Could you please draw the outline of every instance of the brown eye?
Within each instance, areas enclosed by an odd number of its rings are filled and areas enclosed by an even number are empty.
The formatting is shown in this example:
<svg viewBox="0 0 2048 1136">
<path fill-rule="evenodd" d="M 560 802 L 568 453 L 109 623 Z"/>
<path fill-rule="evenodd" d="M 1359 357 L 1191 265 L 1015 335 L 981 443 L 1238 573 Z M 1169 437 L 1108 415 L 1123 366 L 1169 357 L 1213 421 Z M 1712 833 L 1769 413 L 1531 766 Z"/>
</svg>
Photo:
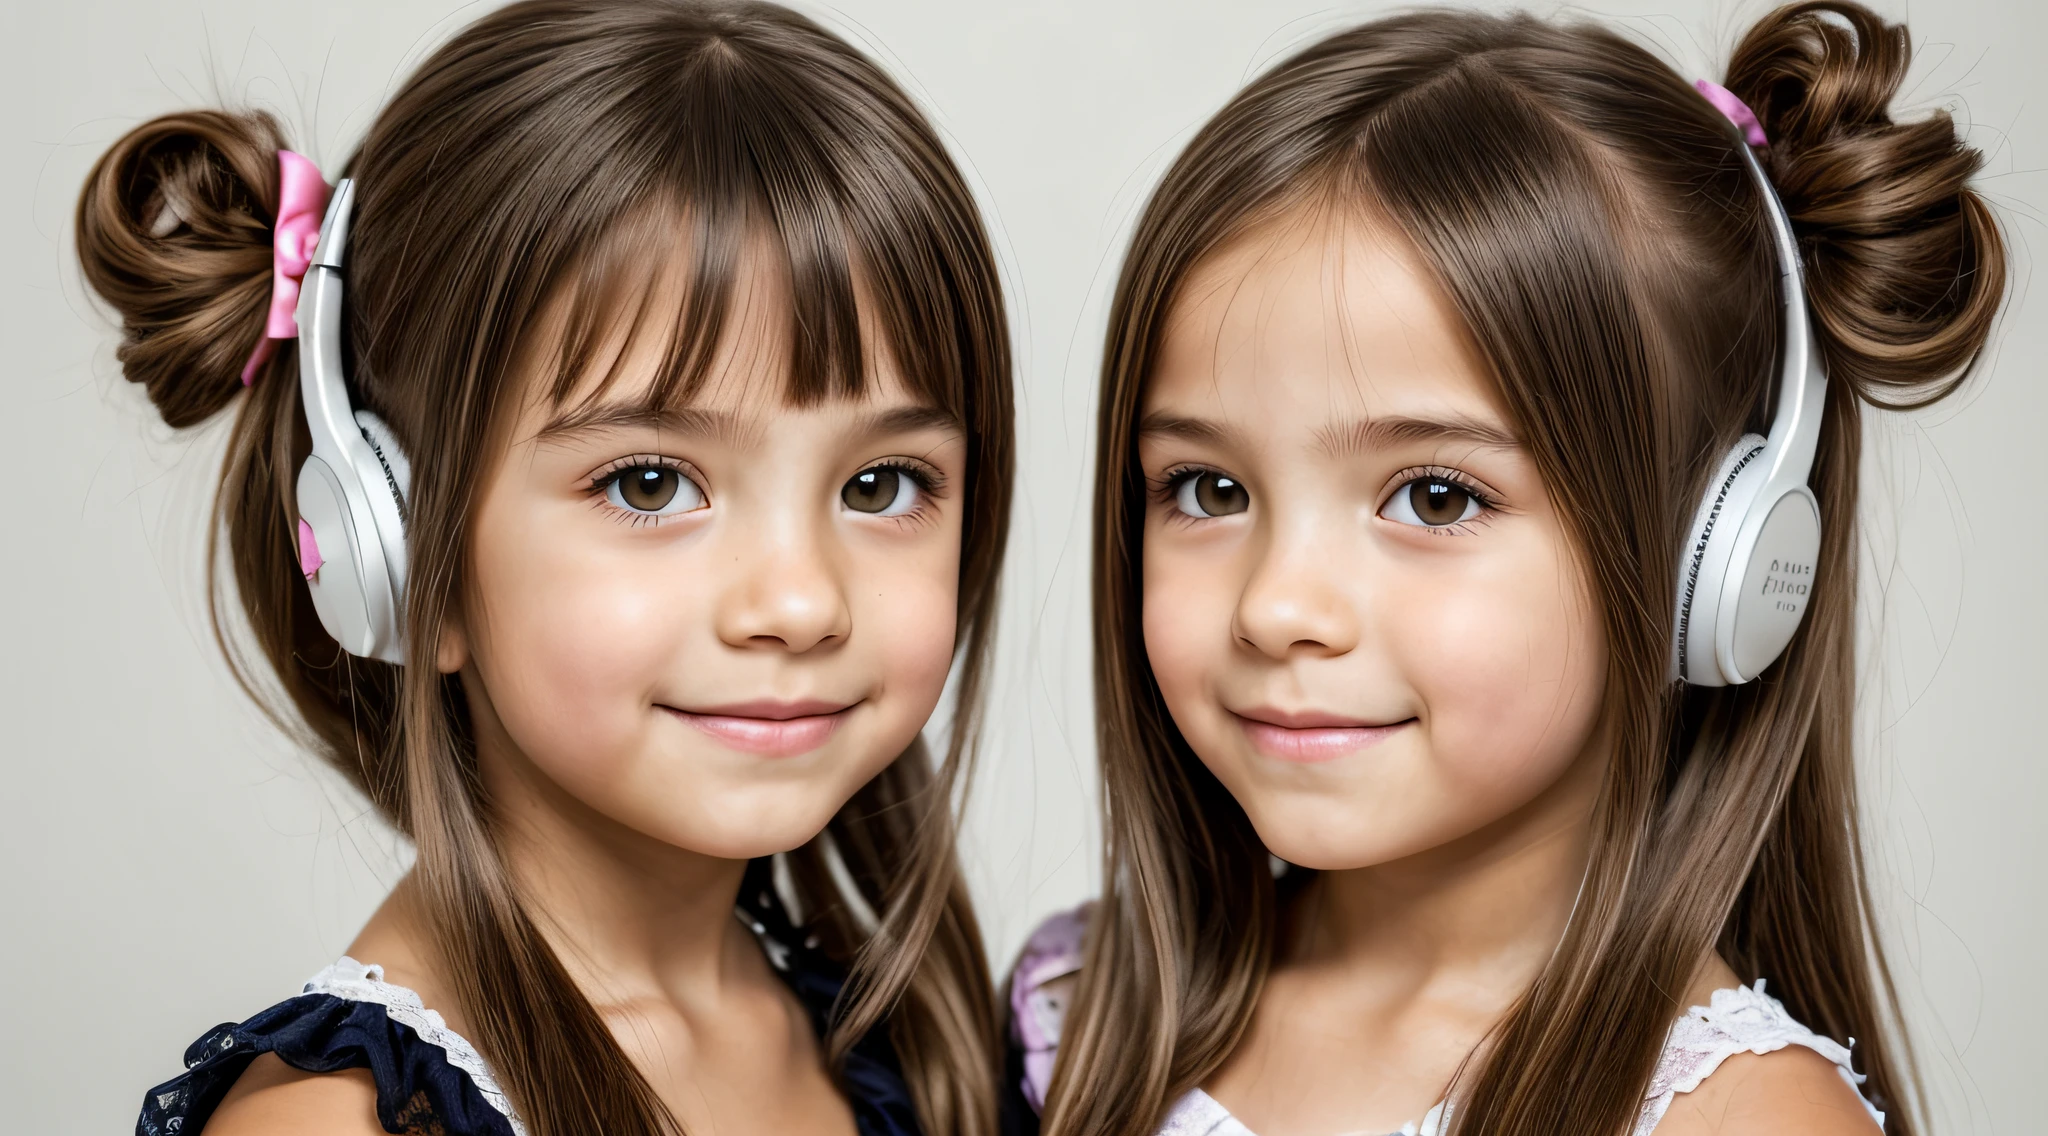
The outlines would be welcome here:
<svg viewBox="0 0 2048 1136">
<path fill-rule="evenodd" d="M 1469 519 L 1480 511 L 1480 501 L 1473 492 L 1454 482 L 1438 477 L 1424 477 L 1410 482 L 1398 489 L 1380 514 L 1387 519 L 1411 525 L 1438 528 Z"/>
<path fill-rule="evenodd" d="M 1243 513 L 1249 506 L 1249 494 L 1239 481 L 1217 471 L 1200 471 L 1182 480 L 1175 492 L 1175 502 L 1180 511 L 1191 517 L 1207 518 Z"/>
<path fill-rule="evenodd" d="M 860 513 L 882 516 L 900 516 L 911 512 L 916 507 L 922 492 L 913 477 L 903 470 L 888 466 L 869 468 L 856 474 L 841 489 L 841 500 L 849 508 Z"/>
<path fill-rule="evenodd" d="M 695 483 L 674 468 L 655 466 L 635 466 L 617 472 L 611 477 L 605 493 L 612 504 L 624 510 L 644 515 L 667 516 L 703 507 L 703 495 Z"/>
</svg>

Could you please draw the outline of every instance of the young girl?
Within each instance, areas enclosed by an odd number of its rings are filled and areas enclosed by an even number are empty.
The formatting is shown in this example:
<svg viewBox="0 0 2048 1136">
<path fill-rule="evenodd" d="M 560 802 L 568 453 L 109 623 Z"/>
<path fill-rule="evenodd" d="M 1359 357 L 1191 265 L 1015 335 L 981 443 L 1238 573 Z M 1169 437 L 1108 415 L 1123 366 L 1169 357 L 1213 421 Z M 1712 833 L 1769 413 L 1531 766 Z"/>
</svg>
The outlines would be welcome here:
<svg viewBox="0 0 2048 1136">
<path fill-rule="evenodd" d="M 771 5 L 683 0 L 528 0 L 481 18 L 432 55 L 400 89 L 331 188 L 265 116 L 196 111 L 148 122 L 101 160 L 79 203 L 78 246 L 88 279 L 124 321 L 120 361 L 174 427 L 235 414 L 218 509 L 239 609 L 270 670 L 239 673 L 415 843 L 416 865 L 341 958 L 290 999 L 193 1044 L 183 1074 L 147 1093 L 138 1133 L 508 1133 L 991 1132 L 995 1116 L 996 1004 L 953 851 L 949 797 L 975 717 L 1009 500 L 1012 406 L 998 273 L 968 189 L 920 112 L 871 62 L 808 20 Z M 918 739 L 957 657 L 962 668 L 953 740 L 937 772 Z"/>
<path fill-rule="evenodd" d="M 1054 921 L 1031 942 L 1012 982 L 1017 1087 L 1058 1136 L 1471 1134 L 1912 1133 L 1910 1073 L 1861 872 L 1851 750 L 1857 478 L 1861 405 L 1922 406 L 1951 392 L 1981 350 L 2003 293 L 2003 249 L 1991 215 L 1965 184 L 1980 162 L 1942 114 L 1900 125 L 1887 112 L 1910 57 L 1906 33 L 1850 2 L 1781 8 L 1743 37 L 1721 86 L 1687 81 L 1631 42 L 1595 26 L 1441 11 L 1392 18 L 1332 37 L 1283 62 L 1232 101 L 1181 155 L 1145 211 L 1115 294 L 1101 408 L 1095 582 L 1106 849 L 1105 895 L 1092 914 Z"/>
</svg>

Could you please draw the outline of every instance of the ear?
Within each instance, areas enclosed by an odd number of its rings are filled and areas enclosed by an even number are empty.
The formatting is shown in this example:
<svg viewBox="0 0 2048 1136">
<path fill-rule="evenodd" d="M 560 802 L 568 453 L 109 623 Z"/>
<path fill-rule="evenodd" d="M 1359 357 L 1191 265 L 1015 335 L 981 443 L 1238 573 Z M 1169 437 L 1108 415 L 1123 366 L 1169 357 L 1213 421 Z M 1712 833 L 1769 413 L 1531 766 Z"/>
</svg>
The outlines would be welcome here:
<svg viewBox="0 0 2048 1136">
<path fill-rule="evenodd" d="M 458 672 L 469 662 L 470 654 L 465 616 L 459 603 L 451 603 L 442 620 L 436 660 L 438 671 L 444 675 Z"/>
</svg>

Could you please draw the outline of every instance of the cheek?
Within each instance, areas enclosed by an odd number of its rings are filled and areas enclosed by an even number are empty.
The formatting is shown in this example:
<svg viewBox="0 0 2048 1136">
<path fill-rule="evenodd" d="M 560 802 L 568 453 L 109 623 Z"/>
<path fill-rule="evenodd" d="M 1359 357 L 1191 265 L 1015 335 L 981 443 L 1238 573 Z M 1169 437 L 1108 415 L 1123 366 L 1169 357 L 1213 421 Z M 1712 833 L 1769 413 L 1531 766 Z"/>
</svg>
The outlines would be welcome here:
<svg viewBox="0 0 2048 1136">
<path fill-rule="evenodd" d="M 563 539 L 548 515 L 522 516 L 485 504 L 472 531 L 474 601 L 468 606 L 478 668 L 498 717 L 520 749 L 544 764 L 551 755 L 574 753 L 585 761 L 620 752 L 649 727 L 648 700 L 676 649 L 688 593 L 670 573 L 659 572 L 661 558 L 622 556 L 603 542 Z"/>
<path fill-rule="evenodd" d="M 1221 559 L 1200 557 L 1167 537 L 1156 539 L 1148 534 L 1143 552 L 1142 591 L 1142 625 L 1147 659 L 1169 709 L 1191 741 L 1200 733 L 1209 675 L 1230 655 L 1232 614 L 1239 589 L 1228 564 Z"/>
<path fill-rule="evenodd" d="M 1558 778 L 1580 754 L 1595 726 L 1604 682 L 1605 643 L 1595 609 L 1585 598 L 1578 574 L 1559 549 L 1545 549 L 1514 561 L 1528 567 L 1414 609 L 1415 620 L 1402 635 L 1416 664 L 1407 671 L 1426 712 L 1431 748 L 1442 777 L 1475 796 L 1519 804 Z"/>
<path fill-rule="evenodd" d="M 944 689 L 956 645 L 959 559 L 957 531 L 951 541 L 934 541 L 921 547 L 882 549 L 856 554 L 847 579 L 856 642 L 854 648 L 870 658 L 874 673 L 881 676 L 881 695 L 876 701 L 879 734 L 874 749 L 877 770 L 908 745 L 930 717 Z"/>
</svg>

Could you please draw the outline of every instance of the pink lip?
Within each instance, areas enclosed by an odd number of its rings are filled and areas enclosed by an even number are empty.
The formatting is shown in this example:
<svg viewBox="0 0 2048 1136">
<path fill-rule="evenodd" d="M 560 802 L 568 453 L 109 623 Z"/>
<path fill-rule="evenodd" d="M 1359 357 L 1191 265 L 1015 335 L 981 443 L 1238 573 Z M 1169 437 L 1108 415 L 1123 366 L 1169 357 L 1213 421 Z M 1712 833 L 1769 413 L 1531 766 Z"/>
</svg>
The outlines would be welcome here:
<svg viewBox="0 0 2048 1136">
<path fill-rule="evenodd" d="M 661 707 L 731 748 L 768 757 L 790 757 L 814 751 L 833 734 L 854 706 L 818 701 L 783 702 L 760 700 L 689 710 L 666 706 Z"/>
<path fill-rule="evenodd" d="M 1301 763 L 1316 763 L 1332 760 L 1377 744 L 1413 722 L 1413 718 L 1390 724 L 1369 724 L 1353 718 L 1313 711 L 1289 712 L 1261 707 L 1233 713 L 1254 747 L 1266 756 L 1277 760 Z"/>
</svg>

